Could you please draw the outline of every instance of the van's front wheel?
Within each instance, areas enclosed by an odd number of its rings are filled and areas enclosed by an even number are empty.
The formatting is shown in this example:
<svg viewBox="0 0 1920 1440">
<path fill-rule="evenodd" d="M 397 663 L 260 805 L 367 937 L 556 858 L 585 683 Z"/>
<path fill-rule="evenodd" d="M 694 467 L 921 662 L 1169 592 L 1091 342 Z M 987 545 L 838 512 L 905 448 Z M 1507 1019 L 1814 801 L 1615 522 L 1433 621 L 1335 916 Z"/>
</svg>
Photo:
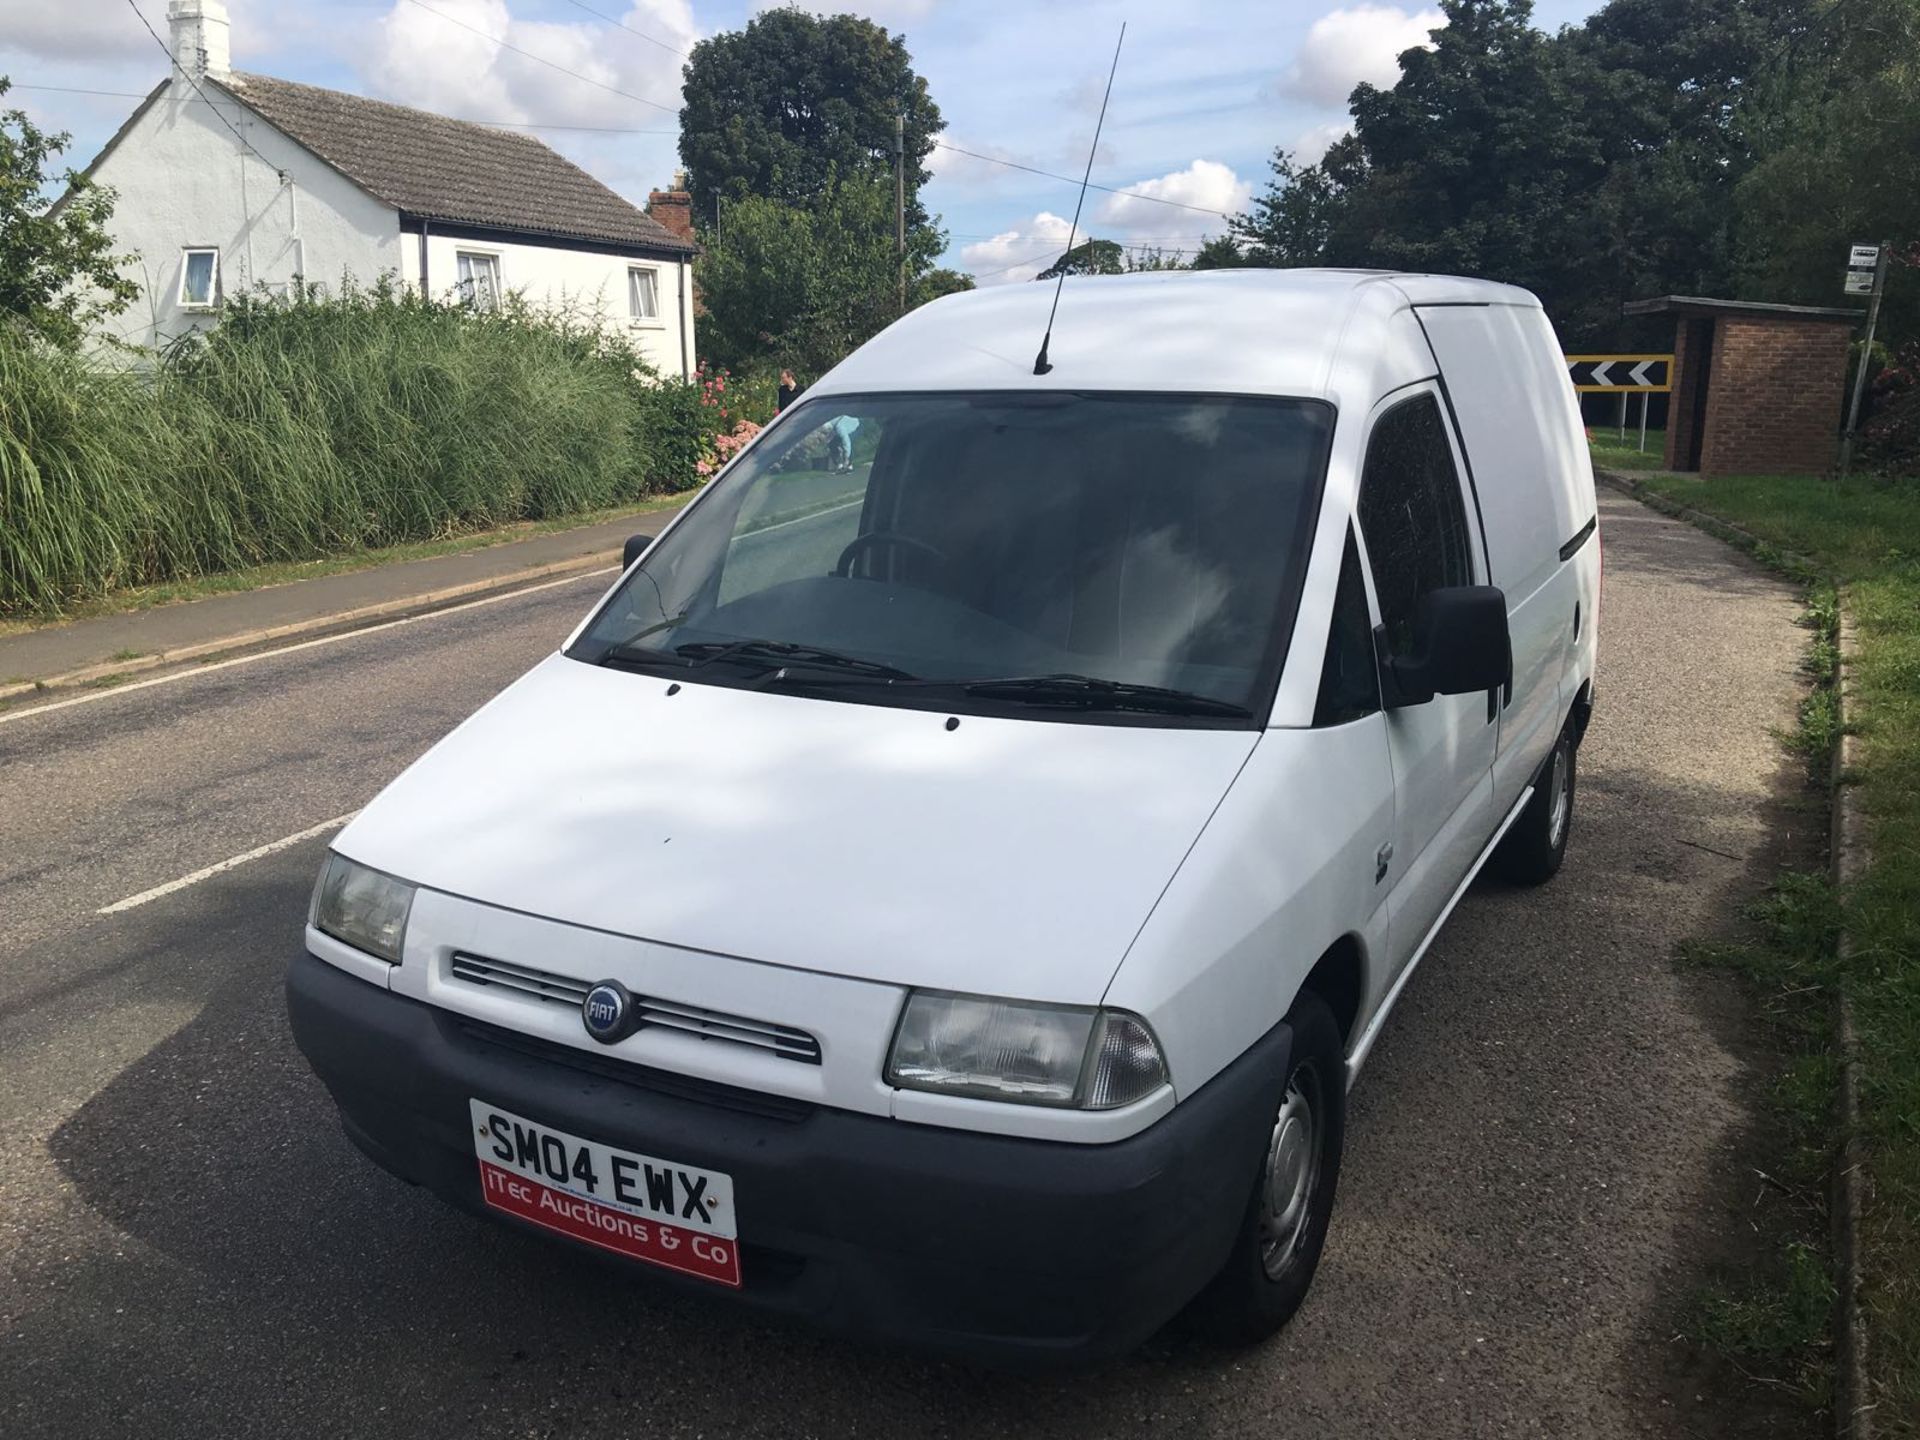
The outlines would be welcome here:
<svg viewBox="0 0 1920 1440">
<path fill-rule="evenodd" d="M 1266 1132 L 1259 1170 L 1232 1253 L 1202 1301 L 1221 1336 L 1234 1343 L 1251 1343 L 1273 1334 L 1291 1318 L 1305 1298 L 1326 1239 L 1343 1148 L 1346 1092 L 1344 1046 L 1328 1006 L 1309 991 L 1299 996 L 1287 1018 L 1293 1036 L 1289 1073 Z"/>
<path fill-rule="evenodd" d="M 1516 884 L 1539 885 L 1558 872 L 1565 855 L 1572 822 L 1576 783 L 1576 756 L 1575 729 L 1570 725 L 1563 729 L 1537 779 L 1535 792 L 1490 859 L 1492 869 L 1502 878 Z"/>
</svg>

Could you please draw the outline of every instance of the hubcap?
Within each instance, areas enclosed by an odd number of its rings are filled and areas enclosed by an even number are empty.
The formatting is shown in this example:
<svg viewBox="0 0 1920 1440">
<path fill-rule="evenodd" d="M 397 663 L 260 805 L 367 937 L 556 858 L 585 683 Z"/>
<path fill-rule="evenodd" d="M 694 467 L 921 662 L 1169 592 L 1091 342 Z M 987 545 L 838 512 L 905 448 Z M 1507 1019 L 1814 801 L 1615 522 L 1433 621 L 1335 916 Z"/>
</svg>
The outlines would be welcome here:
<svg viewBox="0 0 1920 1440">
<path fill-rule="evenodd" d="M 1260 1199 L 1259 1230 L 1263 1268 L 1270 1279 L 1279 1280 L 1291 1263 L 1305 1233 L 1320 1166 L 1319 1122 L 1312 1101 L 1311 1077 L 1296 1070 L 1276 1116 L 1267 1152 Z"/>
<path fill-rule="evenodd" d="M 1556 848 L 1564 837 L 1570 810 L 1570 764 L 1566 746 L 1563 741 L 1554 751 L 1550 779 L 1549 843 Z"/>
</svg>

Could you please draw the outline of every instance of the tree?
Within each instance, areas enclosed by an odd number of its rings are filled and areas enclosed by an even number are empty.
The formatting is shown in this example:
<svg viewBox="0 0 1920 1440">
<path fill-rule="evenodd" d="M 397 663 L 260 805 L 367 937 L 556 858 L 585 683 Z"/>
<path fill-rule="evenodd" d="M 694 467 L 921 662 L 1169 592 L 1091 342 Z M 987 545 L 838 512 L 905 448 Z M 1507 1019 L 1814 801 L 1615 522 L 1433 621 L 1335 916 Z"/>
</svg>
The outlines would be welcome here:
<svg viewBox="0 0 1920 1440">
<path fill-rule="evenodd" d="M 1920 242 L 1920 7 L 1911 0 L 1831 0 L 1821 5 L 1787 61 L 1748 103 L 1759 156 L 1733 188 L 1734 267 L 1741 297 L 1838 306 L 1847 245 L 1896 241 L 1896 264 Z M 1879 334 L 1891 344 L 1920 335 L 1920 277 L 1902 265 L 1888 286 Z"/>
<path fill-rule="evenodd" d="M 1233 235 L 1210 237 L 1195 255 L 1190 268 L 1197 270 L 1204 270 L 1245 267 L 1253 263 L 1242 251 Z"/>
<path fill-rule="evenodd" d="M 725 230 L 708 245 L 696 268 L 706 313 L 701 330 L 703 352 L 719 364 L 746 369 L 789 367 L 807 374 L 820 374 L 897 317 L 899 268 L 892 224 L 892 186 L 865 175 L 831 180 L 818 202 L 802 208 L 764 197 L 750 197 L 728 208 Z M 909 297 L 954 285 L 930 267 L 946 243 L 944 234 L 929 226 L 908 232 Z"/>
<path fill-rule="evenodd" d="M 930 269 L 909 283 L 909 307 L 913 308 L 950 294 L 973 290 L 977 285 L 972 275 L 946 268 Z"/>
<path fill-rule="evenodd" d="M 1115 275 L 1123 273 L 1127 269 L 1121 246 L 1115 241 L 1090 238 L 1072 247 L 1036 276 L 1037 280 L 1052 280 L 1064 275 Z"/>
<path fill-rule="evenodd" d="M 1230 263 L 1277 267 L 1309 266 L 1327 263 L 1337 212 L 1351 183 L 1365 172 L 1364 158 L 1354 137 L 1347 137 L 1337 143 L 1319 163 L 1301 167 L 1284 148 L 1276 151 L 1270 163 L 1271 177 L 1264 192 L 1254 199 L 1251 211 L 1231 219 L 1229 241 L 1239 259 Z M 1215 251 L 1215 260 L 1225 260 L 1224 252 Z"/>
<path fill-rule="evenodd" d="M 1400 82 L 1387 91 L 1362 82 L 1352 94 L 1355 140 L 1364 168 L 1333 210 L 1327 248 L 1334 263 L 1363 261 L 1398 269 L 1465 274 L 1510 281 L 1538 291 L 1557 316 L 1562 300 L 1583 288 L 1599 258 L 1591 229 L 1579 223 L 1584 197 L 1605 178 L 1605 153 L 1592 128 L 1597 117 L 1581 105 L 1550 39 L 1531 25 L 1531 0 L 1440 0 L 1448 24 L 1434 31 L 1432 47 L 1402 54 Z"/>
<path fill-rule="evenodd" d="M 49 205 L 50 165 L 65 149 L 71 138 L 65 133 L 47 135 L 18 109 L 0 113 L 0 313 L 64 347 L 76 346 L 91 324 L 125 310 L 139 291 L 120 271 L 107 226 L 115 200 L 114 192 L 69 169 L 60 176 L 66 193 Z M 0 77 L 0 96 L 12 87 L 6 77 Z"/>
<path fill-rule="evenodd" d="M 913 71 L 903 38 L 855 15 L 815 16 L 795 7 L 764 10 L 739 31 L 725 32 L 696 43 L 684 72 L 680 146 L 698 216 L 713 218 L 717 199 L 727 202 L 722 225 L 732 225 L 734 205 L 754 196 L 801 208 L 817 202 L 837 180 L 891 178 L 895 113 L 905 113 L 906 186 L 910 229 L 929 224 L 917 195 L 930 176 L 925 163 L 944 124 L 922 78 Z"/>
</svg>

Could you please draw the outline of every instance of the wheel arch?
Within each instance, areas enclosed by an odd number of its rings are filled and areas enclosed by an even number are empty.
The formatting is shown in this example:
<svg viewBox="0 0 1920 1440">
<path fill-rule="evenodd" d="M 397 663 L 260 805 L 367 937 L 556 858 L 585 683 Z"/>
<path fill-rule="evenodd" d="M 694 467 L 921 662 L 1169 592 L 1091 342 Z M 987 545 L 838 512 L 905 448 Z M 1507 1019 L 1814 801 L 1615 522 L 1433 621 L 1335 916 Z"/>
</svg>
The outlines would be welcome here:
<svg viewBox="0 0 1920 1440">
<path fill-rule="evenodd" d="M 1330 944 L 1309 971 L 1299 987 L 1303 991 L 1312 991 L 1327 1004 L 1341 1032 L 1343 1043 L 1350 1046 L 1356 1035 L 1367 991 L 1367 967 L 1365 947 L 1357 934 L 1349 932 Z"/>
</svg>

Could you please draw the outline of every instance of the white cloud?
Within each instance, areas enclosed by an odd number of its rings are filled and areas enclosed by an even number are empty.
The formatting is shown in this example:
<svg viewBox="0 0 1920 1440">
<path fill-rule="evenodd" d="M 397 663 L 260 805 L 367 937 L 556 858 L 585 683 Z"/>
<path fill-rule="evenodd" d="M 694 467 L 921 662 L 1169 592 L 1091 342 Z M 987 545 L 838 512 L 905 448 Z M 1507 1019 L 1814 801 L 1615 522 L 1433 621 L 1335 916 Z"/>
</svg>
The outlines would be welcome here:
<svg viewBox="0 0 1920 1440">
<path fill-rule="evenodd" d="M 1064 249 L 1070 232 L 1071 221 L 1047 211 L 1042 211 L 989 239 L 964 246 L 959 252 L 960 266 L 974 275 L 978 284 L 985 286 L 1030 280 L 1054 261 Z"/>
<path fill-rule="evenodd" d="M 1361 4 L 1335 9 L 1314 22 L 1307 32 L 1294 61 L 1271 88 L 1280 96 L 1330 107 L 1344 107 L 1354 87 L 1363 80 L 1385 89 L 1399 78 L 1398 56 L 1408 49 L 1429 47 L 1429 31 L 1444 25 L 1446 17 L 1438 10 L 1411 12 L 1392 5 Z"/>
<path fill-rule="evenodd" d="M 449 115 L 508 121 L 537 121 L 551 124 L 673 129 L 680 98 L 681 55 L 610 25 L 515 19 L 507 0 L 435 0 L 432 10 L 394 0 L 393 9 L 375 26 L 373 52 L 361 61 L 378 95 Z M 626 25 L 682 50 L 698 38 L 689 0 L 637 0 L 618 18 Z M 560 73 L 554 66 L 587 78 L 591 83 Z M 628 98 L 642 95 L 664 109 Z M 525 54 L 508 50 L 495 41 L 503 41 Z"/>
<path fill-rule="evenodd" d="M 1294 160 L 1300 165 L 1312 165 L 1321 160 L 1332 145 L 1352 132 L 1352 124 L 1347 121 L 1335 121 L 1316 125 L 1299 136 L 1290 148 Z"/>
<path fill-rule="evenodd" d="M 0 0 L 0 47 L 54 60 L 83 59 L 92 61 L 152 58 L 157 77 L 167 64 L 153 40 L 123 0 L 64 0 L 64 4 L 43 0 Z M 167 34 L 165 0 L 143 0 L 139 9 L 163 41 Z"/>
<path fill-rule="evenodd" d="M 1197 158 L 1185 169 L 1123 187 L 1123 193 L 1108 195 L 1096 212 L 1096 221 L 1131 236 L 1154 236 L 1216 233 L 1226 228 L 1220 217 L 1244 212 L 1251 197 L 1252 186 L 1225 163 Z M 1153 203 L 1157 200 L 1178 202 L 1174 205 Z M 1190 206 L 1209 213 L 1176 207 Z"/>
<path fill-rule="evenodd" d="M 968 186 L 987 185 L 1009 174 L 1007 166 L 994 162 L 998 160 L 1012 161 L 1018 158 L 1000 147 L 955 137 L 950 131 L 943 131 L 936 137 L 940 142 L 927 157 L 927 167 L 932 175 L 944 182 Z"/>
<path fill-rule="evenodd" d="M 168 39 L 167 0 L 137 0 L 139 17 L 121 0 L 0 0 L 0 51 L 24 53 L 51 62 L 71 61 L 149 71 L 154 84 L 167 72 L 168 61 L 162 49 Z M 322 31 L 338 35 L 339 26 L 288 0 L 227 0 L 233 58 L 236 66 L 245 66 L 298 41 L 312 54 L 312 41 Z M 94 74 L 93 81 L 121 78 Z M 142 16 L 152 28 L 153 35 L 139 22 Z M 85 85 L 85 78 L 66 82 Z M 28 78 L 16 70 L 15 80 Z"/>
</svg>

